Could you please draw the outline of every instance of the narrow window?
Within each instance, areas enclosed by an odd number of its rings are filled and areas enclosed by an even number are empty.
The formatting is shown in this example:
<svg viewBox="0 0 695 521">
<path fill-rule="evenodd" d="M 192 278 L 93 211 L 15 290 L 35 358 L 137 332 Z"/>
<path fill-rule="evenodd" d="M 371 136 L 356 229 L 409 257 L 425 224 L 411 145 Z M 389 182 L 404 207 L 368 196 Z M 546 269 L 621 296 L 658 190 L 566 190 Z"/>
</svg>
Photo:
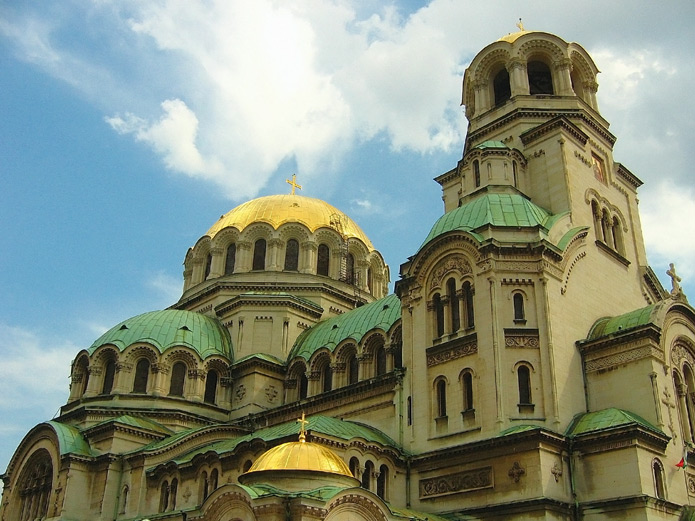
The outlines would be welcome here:
<svg viewBox="0 0 695 521">
<path fill-rule="evenodd" d="M 323 244 L 318 245 L 317 264 L 317 275 L 329 276 L 329 265 L 330 251 L 327 245 Z"/>
<path fill-rule="evenodd" d="M 217 469 L 213 469 L 210 475 L 210 492 L 214 492 L 217 488 L 218 484 L 218 471 Z"/>
<path fill-rule="evenodd" d="M 174 396 L 183 396 L 184 392 L 184 387 L 186 371 L 186 365 L 182 362 L 176 362 L 173 366 L 171 376 L 169 395 Z"/>
<path fill-rule="evenodd" d="M 248 472 L 250 469 L 252 465 L 252 464 L 251 460 L 248 460 L 244 463 L 243 468 L 243 472 Z"/>
<path fill-rule="evenodd" d="M 377 479 L 377 494 L 381 499 L 386 500 L 387 489 L 388 477 L 388 467 L 385 465 L 381 465 L 379 471 Z"/>
<path fill-rule="evenodd" d="M 474 159 L 473 164 L 475 186 L 476 188 L 480 187 L 481 182 L 480 175 L 480 168 L 479 161 Z"/>
<path fill-rule="evenodd" d="M 200 492 L 201 502 L 207 498 L 209 494 L 209 483 L 207 471 L 203 471 L 200 477 Z"/>
<path fill-rule="evenodd" d="M 450 278 L 447 282 L 447 295 L 449 299 L 449 303 L 451 318 L 452 332 L 457 332 L 460 328 L 460 317 L 459 302 L 458 297 L 456 293 L 456 284 L 454 279 Z"/>
<path fill-rule="evenodd" d="M 528 92 L 532 95 L 541 94 L 547 94 L 552 95 L 554 92 L 551 72 L 549 67 L 544 62 L 538 61 L 530 61 L 527 65 L 527 69 L 530 91 Z"/>
<path fill-rule="evenodd" d="M 128 498 L 129 488 L 127 485 L 123 487 L 121 495 L 121 508 L 119 513 L 121 513 L 122 514 L 126 512 Z"/>
<path fill-rule="evenodd" d="M 366 489 L 370 491 L 371 483 L 371 478 L 374 471 L 374 466 L 371 461 L 367 461 L 365 464 L 362 476 L 362 482 L 361 486 Z"/>
<path fill-rule="evenodd" d="M 322 369 L 322 391 L 327 392 L 332 390 L 332 371 L 330 363 L 326 363 Z"/>
<path fill-rule="evenodd" d="M 349 462 L 349 467 L 350 471 L 353 476 L 354 477 L 359 479 L 358 473 L 359 469 L 359 462 L 357 458 L 356 457 L 352 457 Z"/>
<path fill-rule="evenodd" d="M 354 384 L 358 382 L 359 362 L 355 353 L 353 353 L 349 356 L 347 365 L 348 375 L 348 384 Z"/>
<path fill-rule="evenodd" d="M 468 329 L 474 327 L 474 314 L 473 291 L 472 286 L 469 282 L 465 282 L 462 287 L 463 299 L 465 307 L 465 327 Z"/>
<path fill-rule="evenodd" d="M 368 268 L 367 273 L 367 290 L 371 293 L 373 293 L 374 289 L 373 276 L 373 272 L 371 268 Z"/>
<path fill-rule="evenodd" d="M 286 245 L 285 260 L 284 271 L 298 271 L 299 253 L 299 242 L 295 239 L 289 239 Z"/>
<path fill-rule="evenodd" d="M 614 250 L 622 254 L 624 253 L 623 237 L 619 219 L 616 217 L 614 217 L 613 222 L 612 231 L 614 246 Z"/>
<path fill-rule="evenodd" d="M 136 363 L 136 368 L 133 388 L 132 393 L 147 393 L 147 388 L 148 378 L 150 370 L 150 361 L 146 358 L 142 358 Z"/>
<path fill-rule="evenodd" d="M 531 397 L 530 372 L 528 366 L 522 365 L 518 367 L 517 373 L 518 379 L 519 401 L 519 405 L 528 405 L 532 404 Z"/>
<path fill-rule="evenodd" d="M 654 460 L 653 465 L 653 471 L 655 491 L 656 497 L 660 499 L 666 499 L 665 489 L 664 474 L 663 466 L 661 464 L 658 460 Z"/>
<path fill-rule="evenodd" d="M 394 363 L 394 367 L 397 368 L 402 368 L 402 347 L 400 343 L 398 343 L 393 351 Z"/>
<path fill-rule="evenodd" d="M 408 395 L 407 402 L 407 423 L 409 426 L 412 425 L 412 397 Z"/>
<path fill-rule="evenodd" d="M 513 186 L 518 189 L 518 179 L 517 162 L 513 160 L 512 164 L 513 168 Z"/>
<path fill-rule="evenodd" d="M 160 499 L 159 512 L 165 512 L 169 503 L 169 486 L 168 481 L 165 480 L 162 484 L 160 490 Z"/>
<path fill-rule="evenodd" d="M 472 374 L 469 370 L 463 374 L 462 382 L 463 386 L 463 397 L 464 411 L 469 411 L 474 409 L 473 382 Z"/>
<path fill-rule="evenodd" d="M 592 154 L 592 163 L 594 174 L 596 179 L 605 184 L 605 172 L 603 160 L 594 154 Z"/>
<path fill-rule="evenodd" d="M 254 245 L 254 251 L 252 269 L 255 270 L 265 270 L 266 244 L 265 239 L 257 239 Z"/>
<path fill-rule="evenodd" d="M 104 374 L 104 379 L 102 389 L 102 394 L 110 394 L 113 388 L 114 379 L 115 375 L 115 363 L 112 359 L 106 362 Z"/>
<path fill-rule="evenodd" d="M 206 261 L 204 279 L 206 280 L 210 274 L 211 270 L 212 260 L 212 255 L 208 254 L 206 258 Z"/>
<path fill-rule="evenodd" d="M 215 404 L 216 400 L 216 395 L 218 380 L 218 373 L 214 370 L 209 370 L 206 377 L 204 400 L 206 403 Z"/>
<path fill-rule="evenodd" d="M 515 293 L 513 297 L 514 313 L 514 321 L 524 321 L 525 319 L 524 301 L 522 293 Z"/>
<path fill-rule="evenodd" d="M 355 284 L 355 277 L 354 266 L 355 262 L 353 254 L 348 253 L 346 257 L 346 266 L 345 281 L 349 284 Z"/>
<path fill-rule="evenodd" d="M 591 206 L 593 220 L 596 238 L 597 240 L 602 241 L 604 236 L 601 221 L 601 212 L 596 201 L 592 199 Z"/>
<path fill-rule="evenodd" d="M 299 376 L 299 399 L 301 400 L 307 398 L 308 392 L 308 379 L 304 371 Z"/>
<path fill-rule="evenodd" d="M 444 313 L 443 304 L 441 300 L 441 296 L 437 292 L 433 298 L 433 304 L 435 316 L 436 332 L 437 338 L 442 337 L 444 333 Z"/>
<path fill-rule="evenodd" d="M 501 104 L 511 98 L 511 90 L 509 72 L 503 67 L 495 76 L 493 80 L 493 85 L 495 101 L 496 106 Z"/>
<path fill-rule="evenodd" d="M 443 379 L 439 379 L 436 384 L 437 413 L 437 418 L 442 418 L 447 416 L 446 399 L 446 381 Z"/>
<path fill-rule="evenodd" d="M 176 508 L 177 497 L 178 481 L 177 479 L 173 479 L 171 483 L 170 490 L 170 510 L 175 510 Z"/>
<path fill-rule="evenodd" d="M 226 253 L 225 268 L 225 275 L 230 275 L 234 273 L 235 265 L 236 249 L 236 245 L 237 244 L 233 243 L 228 246 Z"/>
<path fill-rule="evenodd" d="M 382 375 L 386 373 L 386 352 L 384 346 L 379 346 L 376 350 L 375 356 L 376 366 L 376 376 Z"/>
</svg>

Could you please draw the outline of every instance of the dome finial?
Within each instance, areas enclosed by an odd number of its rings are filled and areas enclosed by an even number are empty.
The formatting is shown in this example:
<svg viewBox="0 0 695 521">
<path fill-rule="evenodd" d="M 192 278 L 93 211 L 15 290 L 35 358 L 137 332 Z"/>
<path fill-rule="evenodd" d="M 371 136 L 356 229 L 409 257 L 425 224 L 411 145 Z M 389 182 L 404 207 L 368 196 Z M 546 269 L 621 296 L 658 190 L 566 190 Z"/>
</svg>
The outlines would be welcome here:
<svg viewBox="0 0 695 521">
<path fill-rule="evenodd" d="M 305 424 L 306 424 L 310 423 L 305 418 L 305 414 L 303 411 L 302 414 L 301 419 L 296 420 L 300 425 L 299 442 L 305 442 L 306 440 L 306 435 Z"/>
<path fill-rule="evenodd" d="M 286 183 L 290 184 L 292 187 L 291 191 L 291 195 L 295 195 L 295 189 L 298 188 L 301 190 L 302 186 L 296 183 L 296 174 L 292 174 L 292 180 L 286 179 Z"/>
<path fill-rule="evenodd" d="M 525 30 L 522 22 L 522 18 L 519 18 L 519 22 L 516 25 L 516 26 L 522 33 Z"/>
</svg>

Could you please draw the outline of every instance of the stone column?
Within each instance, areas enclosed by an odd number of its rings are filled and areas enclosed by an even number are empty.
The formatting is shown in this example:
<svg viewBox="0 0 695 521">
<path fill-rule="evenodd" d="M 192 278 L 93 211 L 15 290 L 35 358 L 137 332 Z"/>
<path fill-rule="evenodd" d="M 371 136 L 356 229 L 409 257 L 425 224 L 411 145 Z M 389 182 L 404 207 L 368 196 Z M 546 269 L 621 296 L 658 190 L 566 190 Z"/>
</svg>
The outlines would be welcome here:
<svg viewBox="0 0 695 521">
<path fill-rule="evenodd" d="M 572 88 L 571 77 L 571 69 L 572 65 L 571 60 L 567 58 L 563 58 L 553 63 L 553 67 L 555 71 L 554 77 L 557 83 L 555 87 L 555 95 L 570 96 L 574 95 L 574 92 Z"/>
<path fill-rule="evenodd" d="M 281 271 L 284 267 L 278 264 L 280 256 L 280 250 L 284 242 L 279 239 L 275 238 L 267 241 L 268 249 L 269 249 L 268 256 L 268 262 L 267 271 Z"/>
<path fill-rule="evenodd" d="M 307 242 L 302 245 L 301 249 L 303 253 L 300 266 L 300 273 L 316 274 L 316 259 L 317 251 L 318 247 L 316 243 L 312 242 Z"/>
<path fill-rule="evenodd" d="M 514 58 L 508 63 L 507 68 L 509 74 L 510 80 L 511 96 L 513 97 L 517 95 L 528 95 L 530 91 L 528 80 L 527 65 L 524 61 L 518 58 Z"/>
<path fill-rule="evenodd" d="M 224 273 L 225 252 L 224 248 L 216 247 L 210 249 L 210 253 L 212 256 L 212 261 L 211 266 L 210 273 L 207 279 L 213 279 L 221 277 Z"/>
<path fill-rule="evenodd" d="M 251 242 L 245 241 L 240 241 L 236 243 L 236 250 L 235 273 L 251 271 L 252 263 L 252 252 L 253 246 Z"/>
<path fill-rule="evenodd" d="M 474 87 L 475 97 L 476 113 L 479 114 L 486 111 L 491 107 L 490 96 L 488 90 L 488 82 L 483 80 L 474 82 Z"/>
</svg>

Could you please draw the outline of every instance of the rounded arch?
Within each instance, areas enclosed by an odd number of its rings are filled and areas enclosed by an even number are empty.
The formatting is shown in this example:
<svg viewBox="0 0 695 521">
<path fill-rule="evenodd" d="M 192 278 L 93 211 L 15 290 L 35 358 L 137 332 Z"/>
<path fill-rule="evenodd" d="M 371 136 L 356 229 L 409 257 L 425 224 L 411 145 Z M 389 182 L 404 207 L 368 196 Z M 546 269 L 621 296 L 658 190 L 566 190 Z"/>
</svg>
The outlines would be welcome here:
<svg viewBox="0 0 695 521">
<path fill-rule="evenodd" d="M 50 450 L 42 447 L 31 453 L 22 466 L 15 484 L 11 489 L 11 501 L 14 507 L 6 510 L 11 521 L 21 521 L 29 519 L 41 519 L 49 517 L 50 501 L 54 487 L 53 485 L 56 480 L 56 466 Z"/>
<path fill-rule="evenodd" d="M 349 489 L 338 494 L 332 498 L 326 508 L 327 514 L 323 521 L 387 521 L 390 517 L 388 509 L 378 497 L 366 491 L 357 491 L 353 489 Z"/>
<path fill-rule="evenodd" d="M 297 359 L 290 364 L 287 374 L 286 386 L 287 390 L 287 396 L 286 401 L 289 402 L 305 399 L 308 395 L 308 388 L 307 365 L 304 359 Z"/>
<path fill-rule="evenodd" d="M 76 400 L 82 397 L 87 390 L 89 382 L 89 357 L 86 351 L 83 351 L 76 357 L 71 369 L 71 378 L 70 401 Z"/>
</svg>

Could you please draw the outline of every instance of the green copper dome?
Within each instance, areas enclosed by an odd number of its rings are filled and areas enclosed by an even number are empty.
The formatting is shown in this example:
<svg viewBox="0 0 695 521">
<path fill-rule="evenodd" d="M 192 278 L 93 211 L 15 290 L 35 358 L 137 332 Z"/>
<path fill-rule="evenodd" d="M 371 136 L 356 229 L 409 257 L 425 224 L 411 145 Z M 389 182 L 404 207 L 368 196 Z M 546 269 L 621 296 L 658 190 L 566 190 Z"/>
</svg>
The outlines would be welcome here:
<svg viewBox="0 0 695 521">
<path fill-rule="evenodd" d="M 538 227 L 547 230 L 551 227 L 555 216 L 538 206 L 522 195 L 514 193 L 486 193 L 441 216 L 432 228 L 420 249 L 435 238 L 448 232 L 456 230 L 473 232 L 487 225 L 499 227 Z"/>
<path fill-rule="evenodd" d="M 126 320 L 116 325 L 96 340 L 89 349 L 90 354 L 99 347 L 106 344 L 112 344 L 118 347 L 121 351 L 134 343 L 143 342 L 153 345 L 162 353 L 172 346 L 185 346 L 195 350 L 203 359 L 216 354 L 232 359 L 232 345 L 228 331 L 217 320 L 198 313 L 180 310 L 164 310 L 145 313 Z"/>
</svg>

